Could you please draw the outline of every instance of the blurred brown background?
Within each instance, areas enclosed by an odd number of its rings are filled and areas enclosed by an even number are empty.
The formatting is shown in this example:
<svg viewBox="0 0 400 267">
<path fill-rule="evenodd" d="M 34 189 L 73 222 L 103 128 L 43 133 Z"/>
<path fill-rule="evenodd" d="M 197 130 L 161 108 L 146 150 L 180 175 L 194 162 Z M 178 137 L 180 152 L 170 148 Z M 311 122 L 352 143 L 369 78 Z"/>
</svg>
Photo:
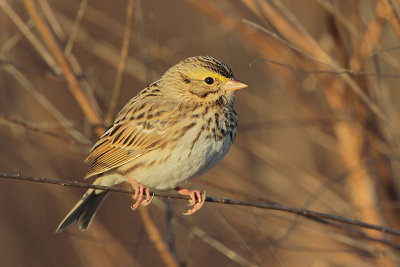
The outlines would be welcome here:
<svg viewBox="0 0 400 267">
<path fill-rule="evenodd" d="M 190 184 L 188 188 L 206 190 L 208 196 L 261 201 L 272 201 L 299 208 L 306 208 L 399 229 L 399 129 L 400 1 L 396 0 L 309 0 L 165 1 L 157 0 L 135 1 L 37 0 L 13 1 L 0 0 L 0 172 L 80 181 L 86 171 L 83 161 L 92 143 L 98 137 L 100 125 L 107 126 L 107 114 L 114 115 L 132 96 L 156 79 L 169 67 L 188 56 L 209 55 L 219 58 L 231 67 L 237 77 L 250 86 L 237 94 L 236 105 L 239 121 L 238 136 L 228 155 L 216 168 Z M 157 199 L 143 212 L 132 212 L 129 207 L 132 201 L 129 195 L 112 193 L 100 210 L 88 231 L 80 232 L 75 225 L 61 234 L 54 234 L 56 226 L 85 191 L 81 189 L 6 179 L 0 181 L 0 266 L 175 266 L 166 259 L 172 255 L 181 266 L 394 266 L 400 265 L 399 251 L 400 240 L 392 235 L 328 221 L 316 221 L 284 212 L 229 205 L 206 203 L 201 211 L 190 217 L 179 215 L 185 209 L 186 201 Z M 144 224 L 147 214 L 163 239 L 152 241 Z M 165 255 L 156 247 L 161 244 L 170 245 Z M 109 111 L 114 94 L 116 110 Z"/>
</svg>

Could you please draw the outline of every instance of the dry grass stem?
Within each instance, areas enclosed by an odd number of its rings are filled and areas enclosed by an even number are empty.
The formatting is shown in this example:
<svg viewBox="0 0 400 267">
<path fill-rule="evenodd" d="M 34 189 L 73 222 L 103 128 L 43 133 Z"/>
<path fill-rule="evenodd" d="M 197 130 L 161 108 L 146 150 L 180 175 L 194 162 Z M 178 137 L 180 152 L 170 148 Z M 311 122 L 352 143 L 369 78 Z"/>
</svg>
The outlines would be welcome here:
<svg viewBox="0 0 400 267">
<path fill-rule="evenodd" d="M 84 93 L 77 79 L 71 69 L 68 63 L 56 41 L 52 33 L 38 13 L 35 3 L 31 0 L 24 0 L 27 10 L 30 14 L 35 22 L 40 33 L 43 39 L 49 48 L 55 58 L 67 81 L 72 94 L 73 94 L 79 104 L 81 108 L 92 124 L 96 126 L 101 125 L 102 121 L 97 111 L 93 109 L 87 97 Z M 103 132 L 102 127 L 97 127 L 98 134 Z"/>
<path fill-rule="evenodd" d="M 124 34 L 118 66 L 117 73 L 113 89 L 113 93 L 111 99 L 109 108 L 104 121 L 108 124 L 112 122 L 113 117 L 115 116 L 115 112 L 118 102 L 122 85 L 124 73 L 126 68 L 127 61 L 130 41 L 131 37 L 133 16 L 134 4 L 134 0 L 128 0 L 126 11 L 126 21 L 124 29 Z"/>
<path fill-rule="evenodd" d="M 140 207 L 139 212 L 141 215 L 143 223 L 151 241 L 152 241 L 163 260 L 166 266 L 171 267 L 179 266 L 177 260 L 174 256 L 170 251 L 164 240 L 162 238 L 159 231 L 150 216 L 148 212 L 145 208 L 141 208 Z"/>
<path fill-rule="evenodd" d="M 68 41 L 64 49 L 64 55 L 68 58 L 71 53 L 73 46 L 76 40 L 76 37 L 78 33 L 81 23 L 85 13 L 88 1 L 89 0 L 83 0 L 80 5 L 75 21 L 68 39 Z"/>
<path fill-rule="evenodd" d="M 34 48 L 35 48 L 39 55 L 41 55 L 44 60 L 51 68 L 56 74 L 61 74 L 61 71 L 59 67 L 54 60 L 50 55 L 43 45 L 35 36 L 30 29 L 21 19 L 7 2 L 6 0 L 0 0 L 0 5 L 3 10 L 10 18 L 24 35 L 30 42 Z"/>
</svg>

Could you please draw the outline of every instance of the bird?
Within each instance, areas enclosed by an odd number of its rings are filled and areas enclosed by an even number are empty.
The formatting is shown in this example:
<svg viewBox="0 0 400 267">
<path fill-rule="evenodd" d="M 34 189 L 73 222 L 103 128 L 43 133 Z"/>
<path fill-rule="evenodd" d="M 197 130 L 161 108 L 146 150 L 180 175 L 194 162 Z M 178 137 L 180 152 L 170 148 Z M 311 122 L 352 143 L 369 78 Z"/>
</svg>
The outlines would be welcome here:
<svg viewBox="0 0 400 267">
<path fill-rule="evenodd" d="M 189 190 L 181 187 L 184 182 L 201 175 L 220 162 L 232 145 L 237 133 L 237 117 L 234 107 L 235 92 L 248 86 L 235 78 L 233 72 L 225 63 L 211 56 L 197 56 L 184 59 L 167 70 L 160 79 L 142 90 L 125 105 L 116 117 L 114 122 L 103 134 L 91 149 L 85 161 L 90 166 L 85 178 L 96 177 L 93 185 L 113 186 L 129 182 L 135 192 L 133 196 L 134 202 L 131 208 L 135 211 L 140 205 L 148 206 L 153 198 L 150 194 L 150 189 L 161 190 L 175 189 L 178 193 L 190 196 L 189 204 L 190 208 L 184 215 L 195 214 L 203 205 L 207 196 L 198 190 Z M 60 233 L 75 221 L 80 230 L 87 230 L 91 223 L 98 209 L 110 192 L 96 189 L 89 189 L 59 224 L 56 233 Z"/>
</svg>

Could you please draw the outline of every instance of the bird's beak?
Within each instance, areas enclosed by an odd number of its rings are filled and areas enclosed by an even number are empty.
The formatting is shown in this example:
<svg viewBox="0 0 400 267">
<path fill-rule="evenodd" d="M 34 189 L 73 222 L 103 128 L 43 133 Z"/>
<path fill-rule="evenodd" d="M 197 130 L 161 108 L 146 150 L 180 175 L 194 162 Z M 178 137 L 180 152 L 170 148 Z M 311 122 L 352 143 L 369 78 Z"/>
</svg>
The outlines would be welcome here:
<svg viewBox="0 0 400 267">
<path fill-rule="evenodd" d="M 248 86 L 242 82 L 235 79 L 232 79 L 228 81 L 222 86 L 222 89 L 227 90 L 235 91 L 241 89 L 242 89 Z"/>
</svg>

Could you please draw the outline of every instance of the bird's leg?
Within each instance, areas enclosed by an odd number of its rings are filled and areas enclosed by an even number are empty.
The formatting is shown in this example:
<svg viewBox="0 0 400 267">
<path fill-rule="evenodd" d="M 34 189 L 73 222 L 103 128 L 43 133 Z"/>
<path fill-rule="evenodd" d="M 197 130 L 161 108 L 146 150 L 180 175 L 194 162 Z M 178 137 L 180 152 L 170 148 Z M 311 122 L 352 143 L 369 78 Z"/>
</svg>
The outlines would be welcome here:
<svg viewBox="0 0 400 267">
<path fill-rule="evenodd" d="M 184 195 L 188 195 L 192 198 L 189 201 L 189 206 L 193 206 L 193 208 L 189 210 L 185 213 L 182 214 L 184 215 L 191 215 L 198 211 L 203 205 L 205 201 L 206 197 L 205 191 L 204 193 L 202 193 L 198 190 L 194 190 L 192 191 L 178 186 L 174 189 L 177 191 L 181 194 Z"/>
<path fill-rule="evenodd" d="M 139 206 L 140 204 L 143 206 L 148 206 L 152 200 L 154 196 L 151 197 L 150 194 L 149 188 L 145 187 L 142 185 L 138 183 L 132 178 L 128 178 L 131 185 L 135 192 L 134 196 L 133 194 L 133 199 L 136 200 L 134 204 L 131 206 L 132 210 L 136 210 Z M 143 196 L 145 192 L 146 198 L 147 199 L 143 199 Z"/>
</svg>

